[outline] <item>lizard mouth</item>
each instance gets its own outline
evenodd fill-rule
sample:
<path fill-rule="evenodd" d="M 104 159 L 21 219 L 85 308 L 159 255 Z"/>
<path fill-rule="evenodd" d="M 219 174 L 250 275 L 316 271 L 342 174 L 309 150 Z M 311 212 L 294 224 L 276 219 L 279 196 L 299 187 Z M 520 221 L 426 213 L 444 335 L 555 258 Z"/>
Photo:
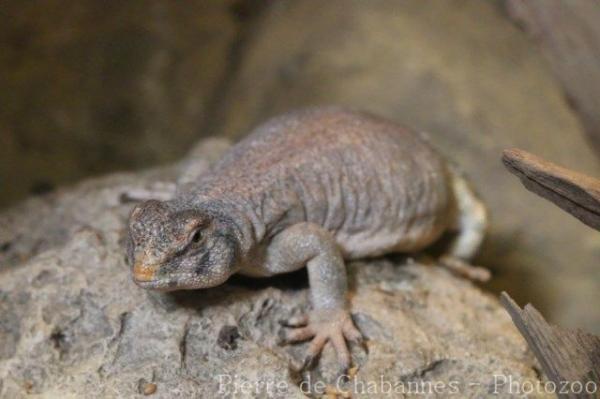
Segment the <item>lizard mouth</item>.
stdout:
<path fill-rule="evenodd" d="M 143 283 L 146 282 L 153 282 L 156 276 L 156 272 L 158 268 L 157 265 L 148 264 L 143 262 L 135 262 L 133 269 L 133 276 L 135 281 Z"/>
<path fill-rule="evenodd" d="M 149 264 L 142 262 L 135 262 L 133 269 L 133 280 L 135 284 L 144 289 L 167 290 L 171 287 L 175 287 L 177 285 L 175 280 L 163 279 L 157 277 L 157 272 L 160 265 Z"/>
<path fill-rule="evenodd" d="M 173 280 L 161 280 L 157 279 L 151 280 L 139 280 L 134 276 L 133 280 L 135 284 L 142 288 L 163 291 L 170 291 L 178 289 L 177 286 L 177 281 Z"/>

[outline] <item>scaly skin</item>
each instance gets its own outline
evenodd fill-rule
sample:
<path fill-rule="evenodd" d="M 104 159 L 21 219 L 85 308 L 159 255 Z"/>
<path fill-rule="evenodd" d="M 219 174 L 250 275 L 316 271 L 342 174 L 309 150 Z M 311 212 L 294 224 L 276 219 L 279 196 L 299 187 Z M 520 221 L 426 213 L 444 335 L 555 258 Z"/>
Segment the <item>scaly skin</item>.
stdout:
<path fill-rule="evenodd" d="M 269 276 L 307 267 L 311 290 L 312 314 L 289 322 L 296 329 L 287 332 L 284 339 L 291 342 L 313 338 L 306 361 L 317 357 L 327 340 L 335 346 L 342 369 L 351 363 L 345 340 L 360 341 L 361 335 L 351 320 L 346 297 L 347 287 L 344 260 L 379 255 L 392 252 L 415 252 L 431 244 L 450 228 L 466 226 L 470 231 L 456 252 L 463 258 L 468 258 L 480 243 L 483 222 L 480 205 L 462 184 L 459 192 L 455 188 L 456 179 L 440 156 L 416 136 L 396 125 L 368 114 L 328 106 L 293 112 L 268 121 L 235 146 L 195 183 L 183 185 L 172 200 L 164 201 L 148 201 L 136 207 L 131 214 L 129 256 L 133 265 L 134 281 L 143 288 L 169 290 L 203 288 L 219 285 L 234 273 L 256 276 Z M 463 218 L 466 208 L 460 204 L 475 205 L 480 214 L 475 218 Z"/>

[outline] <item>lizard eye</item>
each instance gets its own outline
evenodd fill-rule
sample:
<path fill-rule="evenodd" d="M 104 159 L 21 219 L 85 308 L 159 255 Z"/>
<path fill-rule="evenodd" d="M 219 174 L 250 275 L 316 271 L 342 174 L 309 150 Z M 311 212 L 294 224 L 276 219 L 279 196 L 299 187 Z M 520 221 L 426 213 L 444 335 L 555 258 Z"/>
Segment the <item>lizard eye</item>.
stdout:
<path fill-rule="evenodd" d="M 194 243 L 199 243 L 202 239 L 202 234 L 200 230 L 196 230 L 192 236 L 191 241 Z"/>

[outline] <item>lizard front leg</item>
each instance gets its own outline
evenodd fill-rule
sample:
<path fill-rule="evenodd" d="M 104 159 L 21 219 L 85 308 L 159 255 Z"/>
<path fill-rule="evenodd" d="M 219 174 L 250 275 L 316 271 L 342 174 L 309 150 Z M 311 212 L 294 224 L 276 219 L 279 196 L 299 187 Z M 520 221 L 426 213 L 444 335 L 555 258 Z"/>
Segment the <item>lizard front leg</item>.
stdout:
<path fill-rule="evenodd" d="M 283 342 L 298 342 L 312 339 L 303 367 L 309 367 L 319 355 L 327 342 L 331 342 L 336 352 L 340 367 L 344 371 L 349 368 L 352 359 L 345 340 L 362 343 L 362 335 L 353 324 L 348 307 L 347 294 L 347 279 L 344 261 L 335 241 L 330 233 L 317 225 L 309 223 L 302 223 L 291 226 L 277 235 L 272 241 L 267 250 L 267 258 L 266 267 L 273 273 L 288 272 L 306 266 L 308 271 L 311 303 L 313 308 L 309 315 L 293 318 L 285 325 L 295 328 L 284 332 Z"/>

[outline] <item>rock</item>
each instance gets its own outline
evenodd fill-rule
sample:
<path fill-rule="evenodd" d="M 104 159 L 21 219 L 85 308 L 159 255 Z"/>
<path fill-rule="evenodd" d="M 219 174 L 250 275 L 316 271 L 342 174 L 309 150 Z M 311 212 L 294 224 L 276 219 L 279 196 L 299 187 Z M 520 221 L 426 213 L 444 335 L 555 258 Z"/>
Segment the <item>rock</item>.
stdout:
<path fill-rule="evenodd" d="M 180 165 L 145 172 L 113 175 L 88 181 L 24 203 L 0 215 L 0 238 L 10 246 L 0 254 L 0 397 L 133 397 L 140 394 L 158 398 L 195 397 L 220 397 L 218 391 L 243 396 L 302 398 L 310 387 L 321 393 L 325 388 L 323 382 L 336 383 L 335 355 L 328 346 L 317 369 L 301 376 L 292 367 L 301 361 L 305 345 L 277 346 L 278 321 L 307 308 L 306 274 L 302 272 L 265 280 L 236 278 L 216 289 L 162 294 L 139 289 L 131 280 L 123 245 L 127 216 L 133 204 L 121 201 L 123 191 L 173 179 Z M 392 389 L 396 396 L 414 389 L 439 389 L 444 393 L 457 389 L 461 397 L 481 397 L 497 391 L 500 397 L 509 397 L 509 386 L 500 384 L 511 377 L 514 384 L 539 384 L 539 379 L 533 357 L 496 298 L 423 259 L 393 257 L 352 263 L 348 268 L 352 290 L 352 312 L 357 325 L 368 339 L 368 355 L 359 348 L 351 348 L 359 371 L 343 388 L 355 392 L 355 398 Z M 197 161 L 215 158 L 228 146 L 223 141 L 204 141 L 194 152 Z"/>
<path fill-rule="evenodd" d="M 564 166 L 594 176 L 600 176 L 600 165 L 552 73 L 533 43 L 509 21 L 495 2 L 472 0 L 425 2 L 417 0 L 399 2 L 302 0 L 278 2 L 257 21 L 254 34 L 247 40 L 237 75 L 229 86 L 220 112 L 217 133 L 230 137 L 243 134 L 266 118 L 293 108 L 316 104 L 335 103 L 365 109 L 427 133 L 434 145 L 471 177 L 491 211 L 491 230 L 478 262 L 493 269 L 495 276 L 492 285 L 496 291 L 506 290 L 520 303 L 531 302 L 554 323 L 600 333 L 600 316 L 594 300 L 600 290 L 600 279 L 595 278 L 600 250 L 600 235 L 528 193 L 503 167 L 500 159 L 503 148 L 517 147 L 530 151 Z"/>

